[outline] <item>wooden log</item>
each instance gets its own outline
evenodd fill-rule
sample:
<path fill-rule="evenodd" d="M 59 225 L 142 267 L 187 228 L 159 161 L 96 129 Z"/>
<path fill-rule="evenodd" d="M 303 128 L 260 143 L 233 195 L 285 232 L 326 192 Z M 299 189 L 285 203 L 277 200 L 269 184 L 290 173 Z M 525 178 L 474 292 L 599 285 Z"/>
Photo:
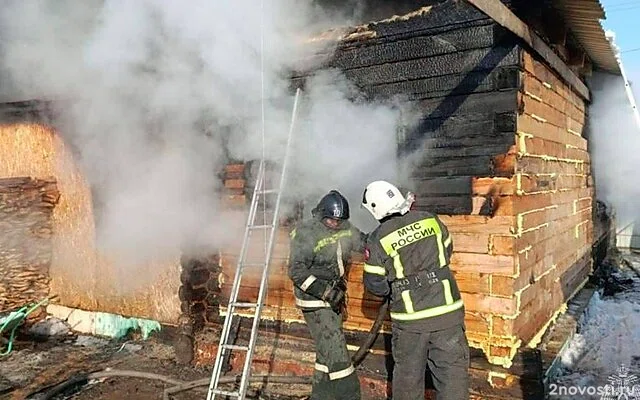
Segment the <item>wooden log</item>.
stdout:
<path fill-rule="evenodd" d="M 523 66 L 524 70 L 534 76 L 544 84 L 547 87 L 555 91 L 563 98 L 567 99 L 579 109 L 577 110 L 584 112 L 586 108 L 584 99 L 569 88 L 565 82 L 559 78 L 545 65 L 536 59 L 532 54 L 525 50 L 523 53 Z"/>
<path fill-rule="evenodd" d="M 518 312 L 517 305 L 517 300 L 515 297 L 511 298 L 505 298 L 489 296 L 482 294 L 461 293 L 462 298 L 465 305 L 465 310 L 469 310 L 471 312 L 477 312 L 491 314 L 491 313 L 509 316 L 514 315 Z"/>
<path fill-rule="evenodd" d="M 450 233 L 475 233 L 498 234 L 509 234 L 512 227 L 515 221 L 513 217 L 497 217 L 473 216 L 465 215 L 459 216 L 439 215 L 440 219 L 447 227 Z"/>
<path fill-rule="evenodd" d="M 583 131 L 584 126 L 579 122 L 546 104 L 530 97 L 520 94 L 518 102 L 523 113 L 530 115 L 536 119 L 542 120 L 550 124 L 581 136 Z"/>
<path fill-rule="evenodd" d="M 547 85 L 543 84 L 540 80 L 529 72 L 524 72 L 521 80 L 522 84 L 521 91 L 526 95 L 550 106 L 554 109 L 574 119 L 580 124 L 584 124 L 586 119 L 586 113 L 584 108 L 580 109 L 572 102 L 570 100 L 563 97 Z"/>
<path fill-rule="evenodd" d="M 526 196 L 505 196 L 500 199 L 500 207 L 509 208 L 503 215 L 515 215 L 549 207 L 554 205 L 572 202 L 584 198 L 593 196 L 593 189 L 589 187 L 572 190 L 534 194 Z"/>
<path fill-rule="evenodd" d="M 516 113 L 501 113 L 488 116 L 475 114 L 469 115 L 458 115 L 445 119 L 440 118 L 423 120 L 417 127 L 402 133 L 399 138 L 399 153 L 423 151 L 431 155 L 442 157 L 441 149 L 454 148 L 454 152 L 463 148 L 489 146 L 498 146 L 491 155 L 506 153 L 515 143 L 516 119 Z"/>
<path fill-rule="evenodd" d="M 382 41 L 378 38 L 371 39 L 356 46 L 343 46 L 338 48 L 333 56 L 326 64 L 330 67 L 344 70 L 402 61 L 419 58 L 427 58 L 440 55 L 482 48 L 488 48 L 498 44 L 503 37 L 504 30 L 491 24 L 462 27 L 452 26 L 452 30 L 437 32 L 432 32 L 428 35 L 415 36 L 404 39 L 400 38 L 392 38 Z"/>
<path fill-rule="evenodd" d="M 518 145 L 518 152 L 523 155 L 536 156 L 547 159 L 551 158 L 568 162 L 590 162 L 590 158 L 589 153 L 585 150 L 569 147 L 565 144 L 545 140 L 540 138 L 528 137 L 525 135 L 519 136 Z"/>
<path fill-rule="evenodd" d="M 565 160 L 551 159 L 545 159 L 540 157 L 526 156 L 521 156 L 516 161 L 514 156 L 515 167 L 515 171 L 525 174 L 552 174 L 554 173 L 568 175 L 588 175 L 590 171 L 590 162 L 569 162 Z"/>
<path fill-rule="evenodd" d="M 541 242 L 533 245 L 529 251 L 519 254 L 517 260 L 520 267 L 520 273 L 529 275 L 533 280 L 537 280 L 551 269 L 556 268 L 558 263 L 577 248 L 582 248 L 586 245 L 590 245 L 587 235 L 588 226 L 584 224 L 554 236 L 546 241 Z"/>
<path fill-rule="evenodd" d="M 373 98 L 388 98 L 399 95 L 408 101 L 412 101 L 456 95 L 490 92 L 515 89 L 520 88 L 520 70 L 515 67 L 498 67 L 492 70 L 465 72 L 459 74 L 429 77 L 406 80 L 393 83 L 386 83 L 369 86 L 362 83 L 361 87 L 364 93 Z"/>
<path fill-rule="evenodd" d="M 466 272 L 470 273 L 474 272 L 501 275 L 513 275 L 515 272 L 515 267 L 514 258 L 511 256 L 495 256 L 487 254 L 463 253 L 454 253 L 451 260 L 451 269 L 457 272 Z"/>
<path fill-rule="evenodd" d="M 222 174 L 224 180 L 245 180 L 245 173 L 246 169 L 244 163 L 230 163 L 225 165 Z"/>
<path fill-rule="evenodd" d="M 461 196 L 435 197 L 418 196 L 414 204 L 414 209 L 422 211 L 427 211 L 438 214 L 463 215 L 468 214 L 472 214 L 474 209 L 472 198 L 468 196 Z"/>
<path fill-rule="evenodd" d="M 582 137 L 565 129 L 553 125 L 539 118 L 533 118 L 531 115 L 523 114 L 518 117 L 517 124 L 517 132 L 526 135 L 570 146 L 582 150 L 587 150 L 587 141 Z"/>
<path fill-rule="evenodd" d="M 454 275 L 460 291 L 466 293 L 491 295 L 491 285 L 490 281 L 491 275 L 486 273 L 476 272 L 462 272 L 455 270 Z"/>
<path fill-rule="evenodd" d="M 414 168 L 411 174 L 412 178 L 419 177 L 460 176 L 489 176 L 494 173 L 492 159 L 490 156 L 478 156 L 474 157 L 461 157 L 449 159 L 434 159 L 428 160 Z M 443 211 L 442 213 L 448 213 Z"/>
<path fill-rule="evenodd" d="M 516 320 L 514 324 L 514 331 L 518 336 L 524 340 L 530 340 L 553 315 L 558 309 L 560 305 L 569 300 L 568 296 L 572 294 L 580 283 L 584 282 L 590 270 L 590 258 L 586 254 L 584 258 L 573 264 L 577 273 L 573 274 L 571 279 L 564 282 L 556 286 L 554 290 L 537 294 L 538 301 L 530 303 L 532 307 L 524 310 Z"/>
<path fill-rule="evenodd" d="M 512 114 L 506 114 L 517 112 L 517 104 L 518 90 L 505 90 L 505 91 L 486 93 L 477 93 L 465 95 L 455 95 L 438 98 L 422 100 L 415 103 L 414 110 L 424 116 L 419 126 L 414 130 L 419 133 L 423 131 L 431 131 L 435 126 L 427 120 L 431 119 L 447 119 L 453 117 L 460 120 L 466 119 L 475 121 L 486 120 L 489 115 L 491 119 L 496 114 L 506 115 L 512 121 Z"/>
<path fill-rule="evenodd" d="M 484 49 L 475 49 L 430 57 L 390 63 L 355 69 L 345 70 L 344 75 L 358 86 L 378 85 L 450 74 L 462 74 L 474 71 L 486 71 L 486 75 L 495 68 L 519 66 L 520 60 L 520 48 L 514 44 L 507 47 L 492 47 Z"/>

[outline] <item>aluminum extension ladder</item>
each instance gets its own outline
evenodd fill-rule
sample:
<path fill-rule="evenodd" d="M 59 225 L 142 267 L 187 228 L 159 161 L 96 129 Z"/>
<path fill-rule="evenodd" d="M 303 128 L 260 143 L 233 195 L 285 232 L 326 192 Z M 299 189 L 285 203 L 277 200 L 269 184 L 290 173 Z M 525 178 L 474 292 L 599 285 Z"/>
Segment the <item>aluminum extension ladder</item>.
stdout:
<path fill-rule="evenodd" d="M 251 373 L 251 366 L 255 348 L 261 312 L 266 298 L 268 279 L 268 272 L 278 226 L 278 219 L 285 178 L 301 89 L 297 89 L 294 102 L 292 115 L 278 187 L 273 189 L 266 189 L 266 168 L 264 156 L 260 163 L 258 174 L 253 194 L 239 258 L 227 309 L 208 392 L 207 400 L 215 399 L 217 395 L 235 398 L 244 400 L 249 384 Z M 219 386 L 223 363 L 232 350 L 241 351 L 246 353 L 238 390 L 234 391 L 226 391 L 219 388 Z M 256 303 L 239 302 L 238 299 L 244 267 L 262 267 L 262 274 L 258 296 Z M 235 345 L 228 342 L 234 317 L 240 318 L 236 309 L 254 310 L 252 314 L 253 321 L 248 346 Z M 263 263 L 250 263 L 246 262 L 248 250 L 252 235 L 255 231 L 262 231 L 269 234 L 265 249 L 265 257 Z M 256 224 L 256 217 L 260 197 L 269 194 L 277 194 L 271 224 Z M 264 203 L 266 208 L 266 197 Z"/>

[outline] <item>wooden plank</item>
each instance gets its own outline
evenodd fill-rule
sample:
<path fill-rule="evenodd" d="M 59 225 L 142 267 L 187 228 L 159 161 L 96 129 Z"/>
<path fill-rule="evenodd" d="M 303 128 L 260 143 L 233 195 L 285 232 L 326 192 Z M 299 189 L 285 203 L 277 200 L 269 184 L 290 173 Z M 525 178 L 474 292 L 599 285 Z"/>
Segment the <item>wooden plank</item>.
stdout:
<path fill-rule="evenodd" d="M 499 146 L 503 147 L 492 154 L 502 154 L 507 152 L 511 147 L 515 145 L 515 139 L 514 130 L 499 131 L 493 120 L 488 120 L 477 123 L 455 125 L 445 122 L 445 125 L 439 127 L 434 131 L 425 131 L 424 138 L 421 140 L 422 148 L 426 151 L 437 149 L 439 151 L 430 151 L 434 156 L 440 156 L 440 149 L 446 150 L 449 149 L 458 150 L 466 148 L 476 148 L 484 145 L 494 147 Z M 458 137 L 461 131 L 466 131 L 470 135 L 466 136 Z M 453 126 L 460 128 L 455 130 L 448 130 Z"/>
<path fill-rule="evenodd" d="M 572 132 L 578 136 L 583 134 L 584 125 L 571 117 L 566 115 L 546 104 L 530 97 L 521 94 L 521 95 L 518 101 L 522 112 L 531 116 L 534 118 L 563 129 Z"/>
<path fill-rule="evenodd" d="M 543 83 L 543 84 L 556 92 L 562 97 L 572 102 L 579 110 L 584 112 L 586 109 L 586 105 L 585 100 L 569 88 L 566 83 L 555 75 L 551 69 L 541 62 L 536 59 L 532 54 L 525 50 L 523 53 L 523 66 L 525 71 L 530 73 Z"/>
<path fill-rule="evenodd" d="M 418 195 L 414 203 L 414 209 L 422 211 L 427 211 L 438 214 L 462 215 L 467 214 L 472 214 L 474 210 L 472 198 L 464 195 L 441 197 L 429 197 L 422 195 Z M 437 170 L 423 174 L 426 176 L 437 176 L 440 172 Z"/>
<path fill-rule="evenodd" d="M 487 233 L 464 233 L 454 232 L 456 233 L 451 233 L 454 252 L 465 253 L 472 253 L 487 254 L 489 251 L 489 239 L 490 235 Z"/>
<path fill-rule="evenodd" d="M 515 220 L 514 218 L 505 216 L 497 217 L 475 216 L 465 215 L 457 216 L 439 215 L 440 219 L 447 227 L 450 232 L 455 233 L 474 233 L 497 234 L 509 234 L 511 229 L 514 224 Z"/>
<path fill-rule="evenodd" d="M 456 146 L 447 144 L 448 140 L 467 140 L 457 145 L 459 146 L 477 145 L 479 140 L 484 140 L 489 144 L 498 144 L 505 140 L 513 143 L 513 134 L 516 130 L 518 115 L 511 100 L 516 100 L 513 93 L 494 104 L 504 109 L 500 112 L 495 112 L 491 110 L 481 110 L 484 106 L 479 104 L 483 99 L 474 102 L 479 108 L 468 107 L 469 113 L 464 113 L 460 110 L 455 114 L 434 118 L 427 115 L 413 128 L 405 132 L 401 132 L 400 143 L 409 141 L 413 138 L 426 139 L 440 139 L 435 147 L 443 147 Z M 441 102 L 450 100 L 442 97 Z M 427 109 L 421 111 L 427 113 Z"/>
<path fill-rule="evenodd" d="M 239 208 L 247 206 L 247 200 L 245 195 L 241 194 L 227 194 L 223 195 L 221 200 L 224 207 L 231 208 Z"/>
<path fill-rule="evenodd" d="M 482 294 L 461 293 L 461 296 L 465 305 L 465 310 L 469 310 L 471 312 L 476 312 L 492 314 L 498 314 L 508 316 L 515 315 L 517 312 L 517 298 L 501 298 L 489 296 Z"/>
<path fill-rule="evenodd" d="M 408 101 L 412 101 L 456 95 L 491 92 L 516 89 L 520 87 L 520 79 L 521 71 L 516 67 L 498 67 L 492 70 L 465 72 L 458 74 L 413 79 L 386 84 L 379 84 L 371 86 L 362 84 L 361 88 L 363 92 L 373 98 L 388 98 L 399 95 Z"/>
<path fill-rule="evenodd" d="M 580 124 L 584 124 L 586 120 L 586 112 L 583 107 L 579 108 L 569 99 L 563 97 L 554 90 L 551 86 L 545 85 L 535 76 L 529 72 L 525 71 L 522 76 L 522 92 L 526 95 L 538 100 L 550 106 L 568 116 L 574 119 Z"/>
<path fill-rule="evenodd" d="M 410 80 L 421 79 L 438 76 L 468 73 L 472 71 L 486 71 L 487 74 L 496 68 L 520 66 L 520 49 L 516 45 L 508 47 L 492 47 L 484 49 L 475 49 L 425 58 L 421 58 L 347 70 L 343 71 L 344 76 L 360 87 L 385 84 Z"/>
<path fill-rule="evenodd" d="M 564 144 L 570 146 L 583 150 L 587 150 L 587 140 L 580 136 L 565 129 L 553 125 L 543 120 L 534 118 L 530 115 L 524 114 L 518 115 L 517 124 L 517 132 L 546 140 Z"/>
<path fill-rule="evenodd" d="M 488 143 L 483 146 L 448 147 L 441 148 L 437 148 L 436 151 L 428 151 L 433 149 L 429 149 L 425 144 L 425 149 L 430 155 L 424 158 L 431 159 L 435 159 L 467 157 L 494 156 L 497 155 L 505 154 L 511 151 L 515 152 L 515 146 L 506 142 L 506 139 L 504 142 L 496 145 L 492 145 Z"/>
<path fill-rule="evenodd" d="M 451 259 L 451 268 L 457 272 L 474 273 L 472 272 L 501 275 L 513 275 L 515 272 L 515 264 L 513 256 L 495 256 L 487 254 L 467 253 L 454 253 Z"/>
<path fill-rule="evenodd" d="M 517 159 L 515 169 L 516 172 L 527 174 L 550 174 L 554 173 L 566 175 L 588 175 L 590 172 L 590 162 L 569 162 L 561 160 L 545 159 L 538 157 L 534 157 L 522 156 Z"/>
<path fill-rule="evenodd" d="M 418 58 L 427 58 L 440 55 L 474 49 L 493 47 L 502 34 L 493 23 L 484 25 L 462 27 L 452 26 L 452 30 L 440 32 L 432 32 L 428 35 L 424 35 L 418 32 L 419 36 L 415 36 L 403 39 L 394 37 L 382 42 L 377 38 L 369 39 L 357 46 L 347 46 L 337 48 L 333 57 L 325 64 L 329 67 L 345 70 L 401 61 Z"/>
<path fill-rule="evenodd" d="M 423 119 L 415 130 L 419 133 L 433 130 L 434 124 L 427 120 L 432 119 L 444 119 L 449 118 L 464 119 L 475 116 L 474 120 L 486 120 L 488 116 L 493 116 L 497 114 L 513 113 L 517 111 L 517 106 L 518 90 L 505 90 L 505 91 L 486 93 L 477 93 L 465 95 L 455 95 L 432 99 L 428 99 L 415 102 L 413 110 L 418 114 L 423 115 Z M 435 124 L 441 124 L 443 121 L 436 121 Z M 514 122 L 513 117 L 510 118 Z"/>
<path fill-rule="evenodd" d="M 464 272 L 454 271 L 455 279 L 461 292 L 477 294 L 482 294 L 489 295 L 491 291 L 489 282 L 490 278 L 489 274 L 477 272 Z"/>
<path fill-rule="evenodd" d="M 415 167 L 411 173 L 410 177 L 428 177 L 451 176 L 489 176 L 494 175 L 494 167 L 492 157 L 488 156 L 475 156 L 470 157 L 461 157 L 446 159 L 428 159 Z"/>
<path fill-rule="evenodd" d="M 536 301 L 531 303 L 529 307 L 522 311 L 514 324 L 514 330 L 519 337 L 526 341 L 530 340 L 552 316 L 557 310 L 559 306 L 568 300 L 567 296 L 573 293 L 579 284 L 588 276 L 590 265 L 588 254 L 585 254 L 584 258 L 573 264 L 573 270 L 577 272 L 573 274 L 573 278 L 562 283 L 557 283 L 552 290 L 540 292 L 536 294 Z"/>
<path fill-rule="evenodd" d="M 575 227 L 559 235 L 555 235 L 546 241 L 533 245 L 529 251 L 519 254 L 517 262 L 520 264 L 520 273 L 530 275 L 535 281 L 548 272 L 550 268 L 557 268 L 558 263 L 577 248 L 582 248 L 586 245 L 590 245 L 587 234 L 588 226 L 584 224 Z"/>
<path fill-rule="evenodd" d="M 512 32 L 535 50 L 538 55 L 543 59 L 579 94 L 586 100 L 590 100 L 589 90 L 576 74 L 559 58 L 547 44 L 506 6 L 498 0 L 466 0 L 494 20 L 499 24 Z"/>
<path fill-rule="evenodd" d="M 563 232 L 576 226 L 581 223 L 590 219 L 589 214 L 592 210 L 584 210 L 577 213 L 560 218 L 552 221 L 548 221 L 536 229 L 532 229 L 523 233 L 521 237 L 515 238 L 513 242 L 514 250 L 518 252 L 525 249 L 532 244 L 540 242 L 552 237 L 559 232 Z"/>
<path fill-rule="evenodd" d="M 580 189 L 543 193 L 534 194 L 523 196 L 507 196 L 501 197 L 499 206 L 508 209 L 501 214 L 503 215 L 516 215 L 534 210 L 541 209 L 554 205 L 566 203 L 592 196 L 593 194 L 593 188 L 580 188 Z"/>
<path fill-rule="evenodd" d="M 225 188 L 230 189 L 239 189 L 244 190 L 246 182 L 244 179 L 225 179 L 224 184 Z"/>

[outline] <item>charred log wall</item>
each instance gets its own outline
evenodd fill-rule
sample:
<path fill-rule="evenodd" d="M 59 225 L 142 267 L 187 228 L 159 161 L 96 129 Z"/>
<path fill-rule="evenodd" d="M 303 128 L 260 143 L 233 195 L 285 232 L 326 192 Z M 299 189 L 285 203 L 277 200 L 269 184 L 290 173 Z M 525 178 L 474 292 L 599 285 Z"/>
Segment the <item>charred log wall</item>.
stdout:
<path fill-rule="evenodd" d="M 518 110 L 517 94 L 521 83 L 521 47 L 514 37 L 466 2 L 449 1 L 423 8 L 411 14 L 360 27 L 341 41 L 335 55 L 324 65 L 340 69 L 370 99 L 390 99 L 395 97 L 410 101 L 412 115 L 418 115 L 419 122 L 398 133 L 398 158 L 412 157 L 409 185 L 418 195 L 417 206 L 437 213 L 458 215 L 471 214 L 489 215 L 494 211 L 485 187 L 475 187 L 476 177 L 510 177 L 513 173 L 512 165 L 503 164 L 504 156 L 513 148 Z M 296 78 L 301 85 L 306 77 Z"/>
<path fill-rule="evenodd" d="M 0 310 L 12 309 L 47 297 L 49 293 L 49 269 L 52 257 L 52 212 L 58 201 L 59 195 L 55 180 L 41 180 L 26 177 L 0 179 Z"/>

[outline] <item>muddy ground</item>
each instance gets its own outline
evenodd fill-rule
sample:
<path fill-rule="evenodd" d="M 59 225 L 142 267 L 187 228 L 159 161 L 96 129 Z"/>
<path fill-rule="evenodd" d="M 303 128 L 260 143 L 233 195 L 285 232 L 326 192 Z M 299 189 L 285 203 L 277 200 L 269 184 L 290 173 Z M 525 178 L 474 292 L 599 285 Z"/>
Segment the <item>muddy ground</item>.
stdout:
<path fill-rule="evenodd" d="M 13 352 L 0 360 L 0 399 L 46 399 L 45 393 L 61 382 L 84 374 L 108 369 L 147 372 L 163 375 L 178 381 L 187 382 L 210 377 L 211 369 L 184 366 L 176 363 L 172 346 L 157 339 L 120 341 L 71 334 L 67 334 L 62 337 L 44 340 L 42 338 L 22 337 L 15 344 Z M 125 377 L 112 377 L 96 380 L 82 381 L 50 399 L 119 400 L 123 399 L 152 400 L 162 399 L 164 390 L 175 385 L 156 380 Z M 259 385 L 252 389 L 252 397 L 258 399 L 300 399 L 307 389 L 304 385 L 288 386 Z M 172 400 L 206 399 L 206 386 L 170 396 Z M 283 396 L 276 393 L 295 393 L 297 396 Z"/>

